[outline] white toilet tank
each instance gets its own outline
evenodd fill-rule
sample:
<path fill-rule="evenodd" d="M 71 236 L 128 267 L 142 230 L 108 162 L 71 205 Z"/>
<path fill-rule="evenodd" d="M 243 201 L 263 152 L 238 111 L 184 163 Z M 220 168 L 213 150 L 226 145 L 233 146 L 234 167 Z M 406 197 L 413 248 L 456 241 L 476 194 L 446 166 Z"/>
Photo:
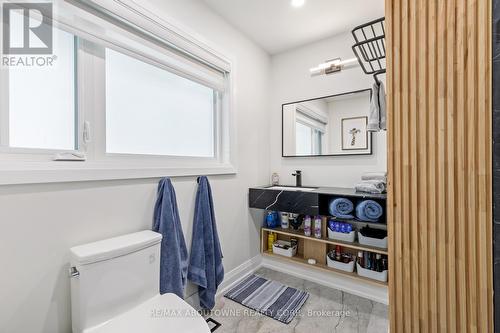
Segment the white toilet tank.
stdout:
<path fill-rule="evenodd" d="M 71 264 L 72 270 L 71 287 L 72 321 L 73 332 L 76 333 L 103 323 L 118 315 L 151 298 L 159 293 L 160 257 L 160 243 L 162 238 L 161 234 L 147 230 L 83 245 L 71 248 Z"/>

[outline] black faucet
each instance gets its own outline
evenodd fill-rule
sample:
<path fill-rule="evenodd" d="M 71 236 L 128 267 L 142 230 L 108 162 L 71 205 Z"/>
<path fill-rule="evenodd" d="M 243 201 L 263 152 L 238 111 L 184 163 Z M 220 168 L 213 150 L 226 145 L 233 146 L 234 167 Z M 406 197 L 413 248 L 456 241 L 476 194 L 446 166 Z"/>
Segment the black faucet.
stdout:
<path fill-rule="evenodd" d="M 294 173 L 291 175 L 296 177 L 296 187 L 302 187 L 302 175 L 301 170 L 296 170 L 295 173 Z"/>

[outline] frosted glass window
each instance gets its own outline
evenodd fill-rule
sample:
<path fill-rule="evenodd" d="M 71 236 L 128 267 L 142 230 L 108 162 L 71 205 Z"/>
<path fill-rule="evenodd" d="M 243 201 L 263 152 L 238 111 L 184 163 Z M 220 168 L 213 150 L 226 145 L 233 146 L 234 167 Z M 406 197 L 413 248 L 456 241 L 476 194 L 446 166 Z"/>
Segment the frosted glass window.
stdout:
<path fill-rule="evenodd" d="M 57 58 L 53 61 L 52 66 L 47 65 L 41 66 L 10 66 L 8 70 L 9 108 L 9 146 L 23 148 L 34 148 L 64 150 L 72 150 L 77 149 L 76 131 L 77 125 L 75 94 L 75 36 L 60 30 L 53 29 L 54 36 L 53 53 Z M 22 34 L 22 32 L 12 28 L 11 34 Z"/>
<path fill-rule="evenodd" d="M 106 49 L 106 153 L 160 155 L 201 157 L 214 157 L 215 91 L 207 87 L 174 74 L 163 69 L 110 49 Z"/>

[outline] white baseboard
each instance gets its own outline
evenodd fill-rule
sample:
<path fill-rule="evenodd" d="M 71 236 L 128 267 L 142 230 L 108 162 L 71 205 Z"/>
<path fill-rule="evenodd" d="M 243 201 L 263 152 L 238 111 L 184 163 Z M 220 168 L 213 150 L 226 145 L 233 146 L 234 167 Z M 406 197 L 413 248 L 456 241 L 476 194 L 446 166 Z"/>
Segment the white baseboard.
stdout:
<path fill-rule="evenodd" d="M 224 294 L 228 290 L 234 285 L 244 279 L 244 278 L 258 270 L 261 266 L 262 261 L 262 257 L 260 254 L 248 260 L 239 266 L 229 272 L 225 274 L 224 279 L 219 288 L 217 293 L 217 297 Z"/>
<path fill-rule="evenodd" d="M 385 286 L 372 284 L 368 282 L 364 282 L 359 280 L 355 280 L 340 274 L 333 272 L 325 272 L 296 265 L 276 259 L 265 257 L 262 260 L 261 267 L 265 267 L 277 271 L 284 273 L 328 287 L 339 290 L 384 304 L 388 305 L 388 288 Z"/>
<path fill-rule="evenodd" d="M 252 274 L 261 267 L 262 257 L 260 254 L 246 261 L 242 264 L 234 269 L 230 271 L 225 273 L 223 281 L 219 287 L 216 296 L 216 298 L 223 296 L 226 291 L 230 289 L 234 285 L 238 283 L 249 275 Z M 185 301 L 199 311 L 200 308 L 199 303 L 198 294 L 195 290 L 195 292 L 189 295 L 185 299 Z"/>

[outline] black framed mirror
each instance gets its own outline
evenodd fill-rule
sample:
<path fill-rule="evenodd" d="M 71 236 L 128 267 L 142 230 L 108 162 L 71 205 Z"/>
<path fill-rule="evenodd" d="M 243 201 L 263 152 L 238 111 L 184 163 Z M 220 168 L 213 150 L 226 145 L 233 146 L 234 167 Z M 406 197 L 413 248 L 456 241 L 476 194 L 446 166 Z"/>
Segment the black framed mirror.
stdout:
<path fill-rule="evenodd" d="M 371 88 L 321 97 L 282 104 L 282 157 L 310 157 L 331 156 L 372 155 L 372 133 L 367 130 L 368 118 L 370 110 Z"/>

